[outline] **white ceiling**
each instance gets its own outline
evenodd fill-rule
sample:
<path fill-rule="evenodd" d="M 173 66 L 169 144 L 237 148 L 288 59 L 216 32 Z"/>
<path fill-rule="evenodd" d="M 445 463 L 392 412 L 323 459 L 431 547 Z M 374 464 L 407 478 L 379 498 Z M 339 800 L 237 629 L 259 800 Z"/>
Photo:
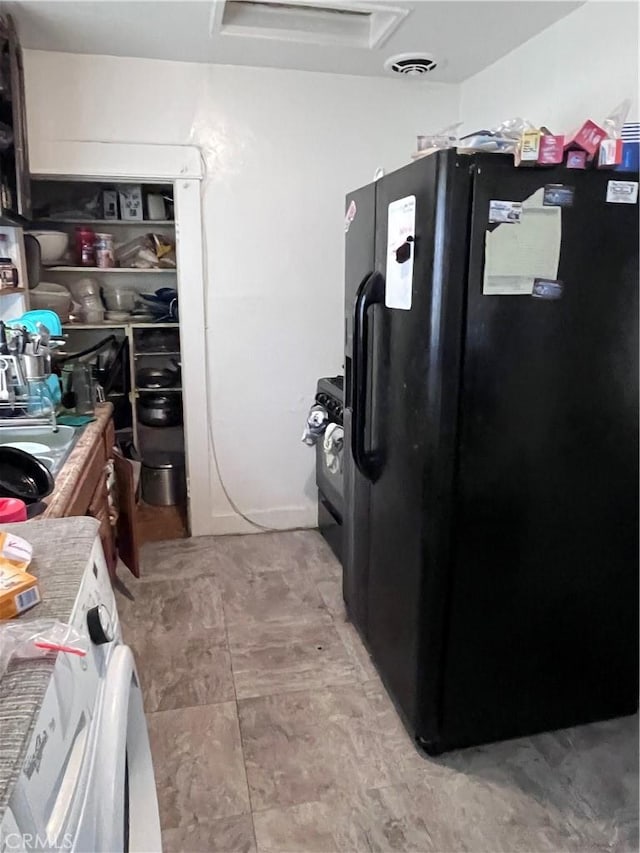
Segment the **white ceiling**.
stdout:
<path fill-rule="evenodd" d="M 100 0 L 22 0 L 3 4 L 15 15 L 22 44 L 27 48 L 88 54 L 99 54 L 185 61 L 273 67 L 362 75 L 383 75 L 383 61 L 392 54 L 414 51 L 432 53 L 439 63 L 437 68 L 421 79 L 444 82 L 460 82 L 493 62 L 580 6 L 580 2 L 521 0 L 431 0 L 420 2 L 386 0 L 386 6 L 400 6 L 410 12 L 380 48 L 370 49 L 223 34 L 219 30 L 223 1 L 158 0 Z M 335 0 L 326 0 L 322 5 L 335 5 Z"/>

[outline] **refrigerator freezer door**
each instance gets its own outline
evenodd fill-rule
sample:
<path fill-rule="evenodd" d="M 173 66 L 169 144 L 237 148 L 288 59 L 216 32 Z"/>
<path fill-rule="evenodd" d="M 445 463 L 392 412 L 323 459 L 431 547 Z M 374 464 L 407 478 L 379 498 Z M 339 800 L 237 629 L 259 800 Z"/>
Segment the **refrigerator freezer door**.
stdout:
<path fill-rule="evenodd" d="M 443 732 L 448 747 L 510 737 L 632 712 L 637 705 L 638 649 L 638 493 L 638 206 L 606 203 L 607 173 L 529 170 L 484 161 L 475 180 L 462 390 L 456 543 L 443 699 Z M 483 295 L 485 236 L 488 229 L 520 229 L 521 223 L 489 224 L 490 200 L 525 202 L 548 185 L 571 185 L 571 204 L 557 208 L 561 229 L 558 272 L 539 295 Z M 520 259 L 508 259 L 509 269 L 523 275 L 550 259 L 526 255 L 527 241 Z"/>
<path fill-rule="evenodd" d="M 367 639 L 370 651 L 388 689 L 412 734 L 431 742 L 437 740 L 437 702 L 444 614 L 450 501 L 453 468 L 462 306 L 466 274 L 469 176 L 467 163 L 450 151 L 427 157 L 381 179 L 377 184 L 376 269 L 385 272 L 389 253 L 399 248 L 397 265 L 407 264 L 407 255 L 401 246 L 390 245 L 389 206 L 415 195 L 415 233 L 403 235 L 413 265 L 411 293 L 400 308 L 376 306 L 380 319 L 372 360 L 373 404 L 371 416 L 371 445 L 378 462 L 375 481 L 370 486 L 370 516 Z"/>
<path fill-rule="evenodd" d="M 343 595 L 349 616 L 364 638 L 366 631 L 366 595 L 368 570 L 369 482 L 358 469 L 351 452 L 353 440 L 353 401 L 356 390 L 353 386 L 354 324 L 357 297 L 364 284 L 374 271 L 375 217 L 376 184 L 371 184 L 352 193 L 346 198 L 345 239 L 345 401 L 343 418 L 344 422 L 344 489 L 343 548 Z M 369 377 L 364 376 L 365 393 L 370 386 Z"/>

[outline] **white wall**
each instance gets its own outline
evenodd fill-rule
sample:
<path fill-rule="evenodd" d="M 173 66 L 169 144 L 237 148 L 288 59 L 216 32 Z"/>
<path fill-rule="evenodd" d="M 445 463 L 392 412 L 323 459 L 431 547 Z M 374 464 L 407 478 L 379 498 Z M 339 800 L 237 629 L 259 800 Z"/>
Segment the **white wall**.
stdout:
<path fill-rule="evenodd" d="M 601 120 L 626 97 L 633 98 L 633 106 L 628 120 L 638 120 L 640 116 L 638 104 L 638 75 L 639 31 L 637 2 L 589 2 L 462 84 L 461 91 L 461 114 L 465 132 L 493 126 L 508 118 L 522 116 L 537 125 L 544 124 L 554 131 L 570 133 L 587 118 Z"/>
<path fill-rule="evenodd" d="M 459 87 L 372 78 L 26 51 L 26 73 L 29 134 L 36 159 L 38 146 L 53 138 L 202 145 L 209 173 L 204 201 L 208 262 L 208 311 L 213 429 L 222 476 L 232 497 L 241 508 L 263 524 L 302 526 L 315 524 L 314 453 L 299 441 L 317 377 L 341 371 L 342 365 L 343 224 L 345 192 L 370 181 L 378 165 L 390 170 L 407 162 L 418 132 L 436 130 L 457 120 Z M 215 479 L 211 505 L 212 533 L 242 530 Z M 205 405 L 195 416 L 206 417 Z"/>

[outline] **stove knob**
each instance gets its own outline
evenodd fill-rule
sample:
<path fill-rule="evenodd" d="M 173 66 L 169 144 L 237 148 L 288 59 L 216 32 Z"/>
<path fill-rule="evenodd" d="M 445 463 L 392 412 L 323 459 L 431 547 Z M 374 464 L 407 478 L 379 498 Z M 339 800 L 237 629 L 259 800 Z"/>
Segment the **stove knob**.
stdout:
<path fill-rule="evenodd" d="M 87 624 L 90 637 L 94 644 L 98 645 L 110 642 L 114 639 L 115 634 L 110 614 L 108 610 L 104 605 L 100 604 L 87 610 Z"/>

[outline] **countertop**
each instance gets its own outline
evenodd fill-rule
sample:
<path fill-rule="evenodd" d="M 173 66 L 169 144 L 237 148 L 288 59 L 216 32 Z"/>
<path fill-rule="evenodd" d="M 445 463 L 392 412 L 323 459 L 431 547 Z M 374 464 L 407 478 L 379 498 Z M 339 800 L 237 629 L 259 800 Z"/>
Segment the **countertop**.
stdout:
<path fill-rule="evenodd" d="M 42 602 L 11 622 L 23 623 L 42 618 L 69 621 L 83 574 L 90 557 L 93 544 L 98 533 L 99 523 L 88 516 L 30 521 L 17 524 L 0 525 L 0 530 L 11 532 L 27 540 L 33 547 L 33 559 L 28 571 L 38 578 Z M 40 658 L 14 660 L 4 675 L 0 675 L 0 816 L 1 820 L 20 772 L 36 721 L 57 657 L 57 653 L 50 653 Z"/>
<path fill-rule="evenodd" d="M 46 519 L 62 517 L 74 493 L 79 472 L 83 470 L 89 459 L 96 442 L 100 440 L 112 415 L 113 409 L 112 403 L 105 403 L 97 404 L 95 412 L 95 419 L 85 427 L 69 456 L 55 478 L 55 489 L 44 501 L 48 508 L 37 518 Z"/>

